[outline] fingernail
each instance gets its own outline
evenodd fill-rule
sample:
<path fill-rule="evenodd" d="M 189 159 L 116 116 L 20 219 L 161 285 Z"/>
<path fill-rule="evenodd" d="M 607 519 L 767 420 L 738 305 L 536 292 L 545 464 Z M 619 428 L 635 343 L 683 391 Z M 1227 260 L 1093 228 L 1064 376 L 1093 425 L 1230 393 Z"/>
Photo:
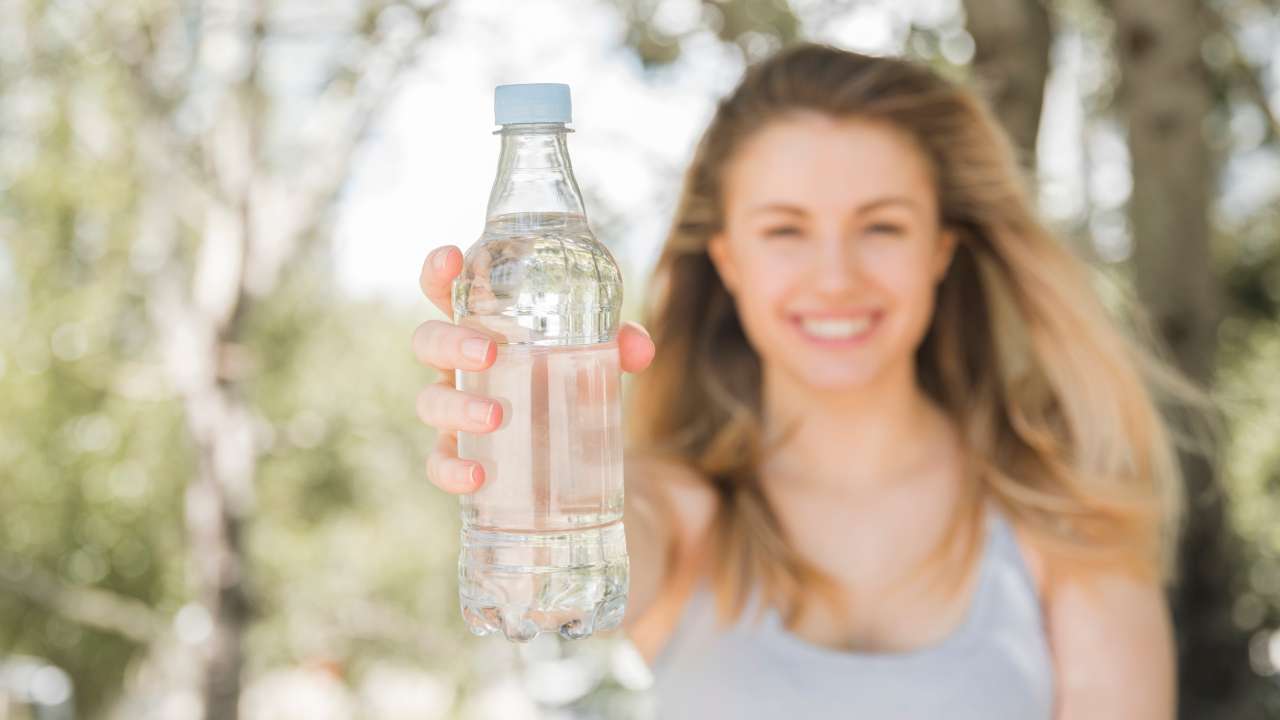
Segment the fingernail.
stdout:
<path fill-rule="evenodd" d="M 461 346 L 464 357 L 473 362 L 480 363 L 484 361 L 488 353 L 490 340 L 483 338 L 468 338 L 463 341 Z"/>
<path fill-rule="evenodd" d="M 478 465 L 473 464 L 468 466 L 465 476 L 465 480 L 469 486 L 474 488 L 480 484 Z"/>
<path fill-rule="evenodd" d="M 475 423 L 488 426 L 493 412 L 493 407 L 492 403 L 485 401 L 469 401 L 467 409 L 467 413 L 470 420 Z"/>
<path fill-rule="evenodd" d="M 472 488 L 476 487 L 476 466 L 468 464 L 462 469 L 458 471 L 458 481 L 465 487 Z"/>
<path fill-rule="evenodd" d="M 433 267 L 437 272 L 441 272 L 444 270 L 448 252 L 448 248 L 439 248 L 432 252 L 432 257 L 431 259 Z"/>

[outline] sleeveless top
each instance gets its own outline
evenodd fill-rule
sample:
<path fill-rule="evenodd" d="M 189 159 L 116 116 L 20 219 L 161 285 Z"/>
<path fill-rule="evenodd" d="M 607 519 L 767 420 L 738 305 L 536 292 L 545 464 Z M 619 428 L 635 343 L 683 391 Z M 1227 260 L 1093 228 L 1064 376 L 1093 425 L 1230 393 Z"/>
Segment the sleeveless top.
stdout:
<path fill-rule="evenodd" d="M 661 720 L 731 718 L 742 720 L 785 718 L 832 718 L 914 720 L 1050 720 L 1053 713 L 1053 670 L 1037 590 L 1008 522 L 994 506 L 987 512 L 984 546 L 967 614 L 959 627 L 941 641 L 921 649 L 897 653 L 851 652 L 816 645 L 786 630 L 776 609 L 767 609 L 759 624 L 751 622 L 760 598 L 757 590 L 734 626 L 726 630 L 717 629 L 713 595 L 705 579 L 700 579 L 670 638 L 653 662 L 653 695 Z"/>

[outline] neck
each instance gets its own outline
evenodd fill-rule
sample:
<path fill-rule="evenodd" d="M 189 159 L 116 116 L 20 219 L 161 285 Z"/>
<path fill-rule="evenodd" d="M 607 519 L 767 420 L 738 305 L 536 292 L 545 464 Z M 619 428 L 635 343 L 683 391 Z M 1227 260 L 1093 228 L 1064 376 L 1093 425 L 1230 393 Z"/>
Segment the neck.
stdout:
<path fill-rule="evenodd" d="M 765 460 L 761 475 L 765 484 L 789 488 L 861 494 L 886 489 L 926 467 L 945 443 L 948 425 L 944 414 L 917 385 L 913 364 L 908 363 L 853 391 L 838 393 L 808 387 L 777 370 L 766 366 L 764 374 L 764 407 L 766 434 L 771 438 L 794 424 L 798 425 L 788 441 Z"/>
<path fill-rule="evenodd" d="M 567 147 L 567 133 L 574 132 L 562 123 L 532 123 L 505 126 L 496 133 L 502 136 L 497 174 L 491 192 L 486 214 L 488 222 L 544 222 L 549 218 L 568 218 L 585 215 L 583 200 L 573 172 Z"/>

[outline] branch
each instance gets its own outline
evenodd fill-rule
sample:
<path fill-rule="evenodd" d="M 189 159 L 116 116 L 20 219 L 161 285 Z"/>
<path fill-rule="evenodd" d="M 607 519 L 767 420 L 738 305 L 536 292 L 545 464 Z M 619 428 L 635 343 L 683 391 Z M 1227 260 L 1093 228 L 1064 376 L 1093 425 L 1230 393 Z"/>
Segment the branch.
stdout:
<path fill-rule="evenodd" d="M 162 632 L 166 625 L 165 618 L 144 603 L 132 598 L 99 588 L 68 584 L 58 579 L 55 575 L 33 567 L 20 566 L 16 561 L 7 558 L 0 561 L 0 591 L 27 599 L 81 625 L 116 634 L 142 645 L 148 644 Z"/>
<path fill-rule="evenodd" d="M 424 19 L 422 28 L 418 35 L 406 42 L 404 49 L 395 55 L 383 81 L 371 84 L 362 97 L 355 100 L 356 107 L 346 124 L 346 129 L 328 155 L 336 159 L 330 163 L 328 172 L 303 184 L 313 189 L 304 202 L 300 217 L 306 218 L 308 222 L 297 230 L 302 236 L 315 230 L 321 220 L 321 210 L 331 204 L 342 187 L 349 173 L 355 152 L 366 137 L 374 120 L 386 106 L 398 88 L 404 74 L 430 34 L 426 26 L 428 21 Z M 439 11 L 437 6 L 432 12 Z"/>
<path fill-rule="evenodd" d="M 432 35 L 431 16 L 446 6 L 442 3 L 418 12 L 421 22 L 417 33 L 394 49 L 387 50 L 384 43 L 374 43 L 374 49 L 352 65 L 366 69 L 350 91 L 338 83 L 327 83 L 325 92 L 316 100 L 317 116 L 324 116 L 323 109 L 342 102 L 351 106 L 339 122 L 341 130 L 326 134 L 329 139 L 314 143 L 305 150 L 306 156 L 315 159 L 296 175 L 264 174 L 258 178 L 259 186 L 255 188 L 260 223 L 270 220 L 280 224 L 274 227 L 256 226 L 257 237 L 273 239 L 271 243 L 256 243 L 250 250 L 249 291 L 262 294 L 272 286 L 281 267 L 297 253 L 299 243 L 313 236 L 328 219 L 326 211 L 331 208 L 350 174 L 355 155 L 375 121 L 393 98 L 405 73 L 416 58 L 424 42 Z M 377 58 L 378 52 L 389 52 L 390 57 Z M 355 97 L 345 97 L 351 91 Z"/>

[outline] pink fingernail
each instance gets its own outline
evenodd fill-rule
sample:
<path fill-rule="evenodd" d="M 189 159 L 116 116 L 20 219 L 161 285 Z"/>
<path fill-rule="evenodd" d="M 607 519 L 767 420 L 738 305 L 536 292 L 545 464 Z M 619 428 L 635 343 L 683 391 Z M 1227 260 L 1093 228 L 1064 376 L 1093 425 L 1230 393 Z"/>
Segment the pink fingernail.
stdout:
<path fill-rule="evenodd" d="M 439 248 L 432 252 L 432 265 L 437 272 L 441 272 L 444 271 L 448 252 L 448 248 Z"/>
<path fill-rule="evenodd" d="M 490 424 L 492 419 L 493 407 L 492 403 L 485 401 L 472 401 L 468 403 L 467 412 L 469 418 L 472 422 L 486 426 Z"/>
<path fill-rule="evenodd" d="M 482 363 L 487 357 L 489 350 L 490 341 L 485 338 L 468 338 L 462 341 L 461 347 L 463 356 L 470 361 L 474 363 Z"/>

